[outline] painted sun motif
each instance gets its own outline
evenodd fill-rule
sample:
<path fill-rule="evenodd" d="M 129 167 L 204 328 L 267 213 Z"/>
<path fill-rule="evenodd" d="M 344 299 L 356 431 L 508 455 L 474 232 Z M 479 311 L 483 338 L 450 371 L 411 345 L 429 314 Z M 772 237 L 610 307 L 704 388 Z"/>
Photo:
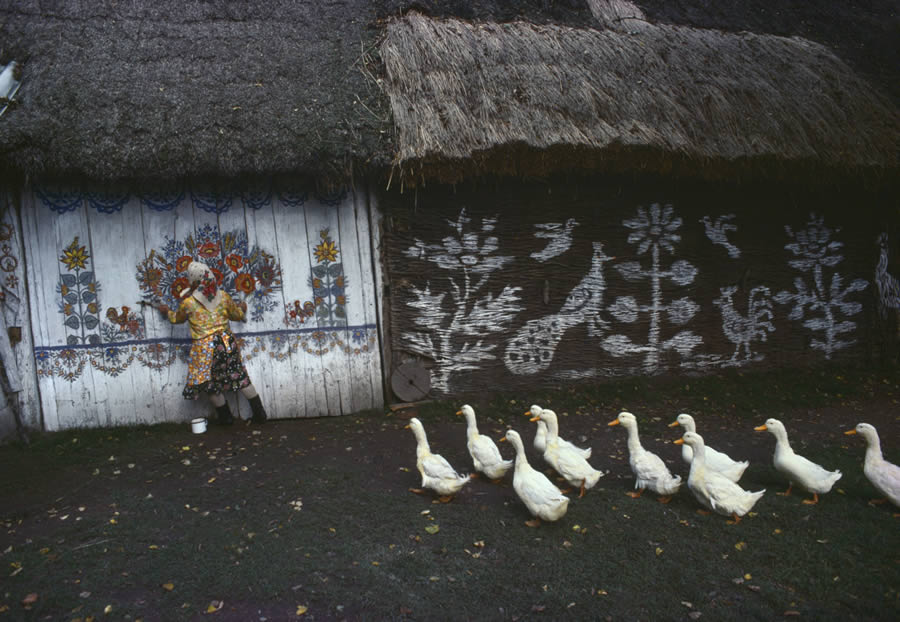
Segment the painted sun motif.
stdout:
<path fill-rule="evenodd" d="M 321 263 L 328 262 L 333 262 L 337 260 L 338 251 L 335 242 L 329 239 L 324 239 L 321 243 L 315 247 L 314 253 L 316 260 Z M 322 231 L 327 234 L 327 230 Z"/>
<path fill-rule="evenodd" d="M 86 246 L 78 246 L 79 238 L 76 236 L 70 245 L 63 250 L 63 253 L 60 257 L 60 262 L 67 266 L 68 270 L 84 269 L 90 256 L 86 251 Z"/>
<path fill-rule="evenodd" d="M 672 205 L 666 205 L 662 207 L 658 204 L 652 204 L 648 212 L 644 207 L 639 207 L 637 218 L 622 221 L 624 225 L 633 231 L 628 238 L 628 242 L 632 244 L 639 243 L 637 254 L 644 254 L 653 245 L 657 245 L 672 253 L 674 252 L 674 245 L 681 241 L 681 235 L 675 232 L 680 228 L 683 220 L 679 217 L 673 217 L 674 209 Z"/>

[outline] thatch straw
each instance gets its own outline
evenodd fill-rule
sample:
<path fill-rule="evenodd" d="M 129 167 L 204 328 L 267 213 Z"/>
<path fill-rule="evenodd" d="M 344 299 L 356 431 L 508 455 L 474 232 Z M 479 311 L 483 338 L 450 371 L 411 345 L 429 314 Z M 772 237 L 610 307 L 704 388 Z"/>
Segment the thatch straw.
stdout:
<path fill-rule="evenodd" d="M 22 174 L 87 177 L 99 180 L 300 173 L 345 180 L 353 162 L 370 162 L 381 156 L 389 164 L 389 114 L 382 93 L 366 75 L 376 33 L 368 27 L 373 19 L 364 0 L 342 2 L 163 0 L 148 2 L 18 0 L 0 8 L 0 61 L 18 60 L 23 65 L 23 81 L 14 105 L 0 118 L 0 170 L 15 170 Z"/>
<path fill-rule="evenodd" d="M 386 84 L 399 141 L 395 163 L 409 184 L 431 178 L 449 182 L 480 173 L 544 174 L 572 168 L 612 171 L 643 170 L 709 178 L 802 176 L 814 181 L 825 172 L 879 178 L 898 174 L 899 123 L 896 108 L 823 46 L 806 40 L 746 33 L 736 34 L 666 25 L 649 25 L 634 33 L 524 23 L 471 23 L 452 19 L 438 20 L 413 13 L 390 24 L 380 50 L 389 78 Z"/>

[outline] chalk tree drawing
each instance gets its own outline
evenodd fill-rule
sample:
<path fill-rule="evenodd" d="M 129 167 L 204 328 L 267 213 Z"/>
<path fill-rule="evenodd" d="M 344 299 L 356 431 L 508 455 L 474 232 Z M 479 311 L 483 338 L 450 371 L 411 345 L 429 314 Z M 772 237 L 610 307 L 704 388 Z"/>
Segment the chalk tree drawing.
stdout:
<path fill-rule="evenodd" d="M 647 344 L 635 344 L 626 335 L 613 335 L 603 340 L 602 347 L 614 356 L 619 357 L 639 353 L 645 354 L 643 365 L 644 373 L 653 373 L 659 370 L 661 351 L 674 350 L 684 357 L 689 356 L 694 348 L 702 342 L 702 338 L 687 329 L 667 340 L 661 341 L 661 323 L 665 312 L 672 324 L 683 325 L 690 321 L 699 310 L 699 305 L 686 297 L 665 303 L 662 298 L 662 280 L 667 279 L 682 287 L 693 282 L 698 271 L 692 264 L 684 260 L 674 261 L 667 271 L 661 267 L 660 248 L 674 254 L 674 246 L 682 239 L 677 231 L 682 225 L 681 217 L 673 217 L 674 211 L 673 205 L 652 204 L 649 210 L 639 206 L 636 218 L 623 221 L 624 226 L 634 231 L 628 235 L 628 243 L 637 245 L 637 255 L 643 255 L 650 251 L 650 268 L 645 270 L 638 261 L 618 263 L 615 268 L 628 281 L 650 280 L 651 302 L 640 306 L 633 296 L 619 297 L 607 310 L 619 321 L 629 323 L 637 321 L 640 314 L 649 314 L 650 325 Z"/>
<path fill-rule="evenodd" d="M 538 238 L 550 239 L 550 241 L 543 250 L 531 253 L 531 257 L 539 261 L 544 262 L 552 258 L 560 255 L 570 248 L 572 241 L 572 231 L 574 227 L 578 225 L 574 218 L 569 218 L 565 224 L 557 223 L 549 223 L 535 224 L 535 228 L 540 229 L 534 235 Z"/>
<path fill-rule="evenodd" d="M 758 286 L 751 289 L 748 296 L 746 317 L 734 308 L 733 295 L 739 290 L 737 286 L 720 287 L 720 296 L 713 300 L 713 304 L 720 308 L 723 320 L 723 331 L 727 339 L 735 344 L 735 350 L 730 360 L 730 364 L 737 364 L 754 360 L 761 360 L 763 355 L 754 356 L 750 345 L 755 341 L 767 341 L 767 334 L 775 330 L 771 320 L 773 316 L 769 289 L 764 286 Z M 742 347 L 745 355 L 740 360 L 739 355 Z"/>
<path fill-rule="evenodd" d="M 738 230 L 736 226 L 725 221 L 736 218 L 734 213 L 720 216 L 713 222 L 709 215 L 705 216 L 699 221 L 705 225 L 705 231 L 707 238 L 715 244 L 723 246 L 726 250 L 731 258 L 739 258 L 741 253 L 740 249 L 728 241 L 726 232 Z"/>
<path fill-rule="evenodd" d="M 599 316 L 602 305 L 605 282 L 601 266 L 612 259 L 602 252 L 602 242 L 593 242 L 593 254 L 590 271 L 570 293 L 559 312 L 545 317 L 528 321 L 513 337 L 508 344 L 504 356 L 504 363 L 513 374 L 533 374 L 547 368 L 553 360 L 555 351 L 564 333 L 569 329 L 583 322 L 588 321 L 588 334 L 592 337 L 598 337 L 605 323 Z"/>
<path fill-rule="evenodd" d="M 886 319 L 889 309 L 900 309 L 900 286 L 896 277 L 887 272 L 889 255 L 888 252 L 889 249 L 887 233 L 880 233 L 877 239 L 877 243 L 879 247 L 879 258 L 875 272 L 875 281 L 878 292 L 878 310 L 882 319 Z"/>
<path fill-rule="evenodd" d="M 826 359 L 830 359 L 834 351 L 852 345 L 856 340 L 841 340 L 838 336 L 855 330 L 856 323 L 848 320 L 838 321 L 836 315 L 853 316 L 862 311 L 862 303 L 844 300 L 848 295 L 866 288 L 868 284 L 864 279 L 855 279 L 847 287 L 843 288 L 843 277 L 835 271 L 831 275 L 830 285 L 826 286 L 824 270 L 833 268 L 843 260 L 843 255 L 836 253 L 844 244 L 831 239 L 833 233 L 838 233 L 840 229 L 833 231 L 823 225 L 824 219 L 811 214 L 806 229 L 794 233 L 790 226 L 785 226 L 786 234 L 795 241 L 784 246 L 797 258 L 788 261 L 789 265 L 799 271 L 811 273 L 812 282 L 808 283 L 801 277 L 796 277 L 794 282 L 795 292 L 781 291 L 773 298 L 780 304 L 795 304 L 788 317 L 792 320 L 802 320 L 805 313 L 821 312 L 821 317 L 810 317 L 803 322 L 803 326 L 813 331 L 824 331 L 824 339 L 813 338 L 810 346 L 825 353 Z"/>
<path fill-rule="evenodd" d="M 412 352 L 434 360 L 432 387 L 440 393 L 449 392 L 451 374 L 480 369 L 482 362 L 498 358 L 493 352 L 497 344 L 486 344 L 482 338 L 490 334 L 505 332 L 513 316 L 521 311 L 518 293 L 522 288 L 506 285 L 496 298 L 491 292 L 479 298 L 478 293 L 487 283 L 492 273 L 500 269 L 514 257 L 494 254 L 498 247 L 498 238 L 490 233 L 495 229 L 497 218 L 482 218 L 480 233 L 468 230 L 472 219 L 467 216 L 463 207 L 456 221 L 447 221 L 455 233 L 444 238 L 440 244 L 427 244 L 418 239 L 404 253 L 407 257 L 428 261 L 451 273 L 447 278 L 450 286 L 449 292 L 432 292 L 430 280 L 423 289 L 413 286 L 412 291 L 415 298 L 406 303 L 419 311 L 414 322 L 422 331 L 401 334 L 401 340 Z M 443 302 L 450 293 L 449 306 Z"/>

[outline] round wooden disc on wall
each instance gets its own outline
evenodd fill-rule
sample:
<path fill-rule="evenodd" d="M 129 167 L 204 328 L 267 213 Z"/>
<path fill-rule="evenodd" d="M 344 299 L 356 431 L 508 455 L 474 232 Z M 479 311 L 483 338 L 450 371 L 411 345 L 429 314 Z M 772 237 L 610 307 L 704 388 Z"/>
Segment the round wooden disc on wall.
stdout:
<path fill-rule="evenodd" d="M 391 387 L 395 395 L 404 402 L 412 402 L 424 399 L 430 391 L 431 386 L 430 373 L 425 367 L 417 363 L 409 362 L 400 365 L 394 371 L 391 378 Z"/>

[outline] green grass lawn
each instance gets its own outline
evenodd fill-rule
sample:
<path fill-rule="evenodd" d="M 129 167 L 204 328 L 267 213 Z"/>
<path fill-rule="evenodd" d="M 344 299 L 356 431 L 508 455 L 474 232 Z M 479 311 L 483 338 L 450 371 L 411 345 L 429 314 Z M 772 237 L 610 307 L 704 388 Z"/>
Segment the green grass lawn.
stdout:
<path fill-rule="evenodd" d="M 500 485 L 475 479 L 449 504 L 407 491 L 420 484 L 415 468 L 415 441 L 405 424 L 412 413 L 423 421 L 432 447 L 461 471 L 470 471 L 463 418 L 453 415 L 462 402 L 432 402 L 412 411 L 370 412 L 340 418 L 276 421 L 261 427 L 236 426 L 193 436 L 187 424 L 107 430 L 84 430 L 42 435 L 27 446 L 13 444 L 0 448 L 0 526 L 0 620 L 386 620 L 506 620 L 573 619 L 650 620 L 895 619 L 900 615 L 900 522 L 890 506 L 868 506 L 874 491 L 862 475 L 863 441 L 842 433 L 864 419 L 879 428 L 886 458 L 900 463 L 897 370 L 820 370 L 793 374 L 729 375 L 712 378 L 628 381 L 516 396 L 471 397 L 481 432 L 498 439 L 509 426 L 522 432 L 533 467 L 546 467 L 531 445 L 533 426 L 522 413 L 534 402 L 556 409 L 565 438 L 593 447 L 592 465 L 610 472 L 556 523 L 527 528 L 528 513 L 511 488 L 511 475 Z M 728 525 L 724 516 L 698 516 L 696 502 L 686 487 L 666 506 L 649 494 L 634 500 L 624 494 L 633 488 L 623 430 L 605 426 L 623 408 L 637 414 L 644 447 L 661 455 L 675 473 L 688 474 L 668 425 L 679 412 L 692 412 L 707 443 L 752 462 L 741 484 L 768 492 L 740 525 Z M 751 429 L 772 415 L 786 422 L 795 451 L 845 475 L 817 506 L 802 505 L 803 494 L 777 496 L 787 485 L 770 465 L 775 438 Z"/>

